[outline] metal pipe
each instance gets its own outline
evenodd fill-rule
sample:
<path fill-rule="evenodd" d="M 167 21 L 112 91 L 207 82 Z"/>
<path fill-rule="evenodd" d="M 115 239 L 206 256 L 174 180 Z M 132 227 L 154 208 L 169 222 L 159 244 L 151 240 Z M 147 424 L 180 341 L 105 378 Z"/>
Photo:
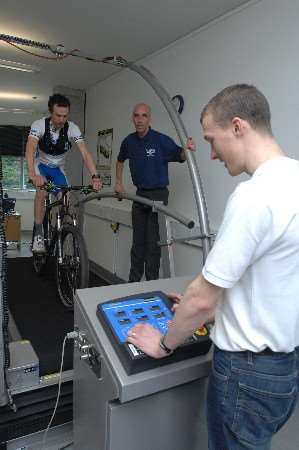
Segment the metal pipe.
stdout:
<path fill-rule="evenodd" d="M 150 200 L 143 197 L 125 193 L 119 194 L 114 193 L 116 192 L 100 192 L 95 194 L 91 194 L 87 197 L 77 202 L 74 206 L 79 206 L 88 202 L 95 199 L 108 198 L 115 198 L 119 200 L 125 199 L 130 201 L 140 203 L 152 207 L 153 211 L 159 211 L 166 215 L 171 217 L 178 221 L 190 229 L 194 227 L 195 224 L 194 221 L 187 218 L 179 213 L 171 210 L 163 205 L 159 202 Z"/>
<path fill-rule="evenodd" d="M 185 152 L 190 174 L 198 213 L 198 217 L 202 235 L 203 261 L 204 263 L 211 248 L 210 228 L 209 223 L 207 207 L 206 203 L 201 179 L 194 154 L 190 151 Z M 162 102 L 169 115 L 178 135 L 182 147 L 184 148 L 188 135 L 187 131 L 181 118 L 175 108 L 167 92 L 160 84 L 156 78 L 147 68 L 128 62 L 123 62 L 123 66 L 127 67 L 131 70 L 136 72 L 149 83 Z"/>
<path fill-rule="evenodd" d="M 50 51 L 58 56 L 68 55 L 74 57 L 83 58 L 87 60 L 109 64 L 120 67 L 127 68 L 139 74 L 151 86 L 162 102 L 175 128 L 182 147 L 184 148 L 188 135 L 187 131 L 181 118 L 174 106 L 167 92 L 157 79 L 148 69 L 143 66 L 139 66 L 134 63 L 129 62 L 123 58 L 119 56 L 106 57 L 101 59 L 85 55 L 77 50 L 67 51 L 63 45 L 52 46 L 48 44 L 3 34 L 0 34 L 0 40 L 7 41 L 5 42 L 35 47 Z M 199 224 L 201 229 L 203 254 L 203 262 L 205 262 L 207 255 L 211 248 L 211 235 L 210 231 L 207 207 L 205 199 L 203 187 L 201 179 L 194 154 L 191 152 L 187 151 L 185 152 L 193 188 L 197 208 Z"/>

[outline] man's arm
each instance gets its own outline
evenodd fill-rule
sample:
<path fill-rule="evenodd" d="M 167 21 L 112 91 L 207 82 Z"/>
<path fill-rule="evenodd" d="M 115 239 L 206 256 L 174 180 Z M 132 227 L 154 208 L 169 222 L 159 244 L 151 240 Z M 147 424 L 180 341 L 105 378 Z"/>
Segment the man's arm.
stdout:
<path fill-rule="evenodd" d="M 206 281 L 202 275 L 199 275 L 187 288 L 179 305 L 176 309 L 175 314 L 164 340 L 165 345 L 170 349 L 174 349 L 185 341 L 189 337 L 193 334 L 195 330 L 211 320 L 214 315 L 216 306 L 222 297 L 223 289 Z M 149 325 L 145 324 L 140 324 L 131 329 L 128 333 L 128 341 L 135 345 L 147 354 L 156 358 L 161 358 L 168 355 L 160 348 L 160 342 L 161 336 L 160 332 Z"/>
<path fill-rule="evenodd" d="M 35 173 L 35 169 L 34 165 L 36 149 L 37 147 L 38 141 L 36 138 L 29 135 L 26 146 L 26 159 L 27 163 L 28 175 L 34 186 L 37 187 L 42 186 L 45 182 L 45 178 Z"/>
<path fill-rule="evenodd" d="M 173 349 L 182 343 L 193 334 L 196 329 L 211 321 L 214 317 L 216 305 L 222 299 L 223 289 L 210 283 L 201 275 L 198 275 L 187 288 L 179 305 L 176 309 L 176 312 L 172 321 L 169 327 L 165 341 L 166 346 Z"/>
<path fill-rule="evenodd" d="M 84 141 L 82 140 L 77 142 L 76 143 L 82 156 L 84 163 L 88 170 L 91 176 L 97 176 L 97 170 L 91 154 L 88 150 Z M 102 188 L 102 183 L 99 177 L 92 179 L 92 183 L 93 189 L 98 190 Z"/>
<path fill-rule="evenodd" d="M 116 178 L 115 187 L 114 189 L 116 193 L 122 193 L 124 192 L 123 181 L 123 176 L 124 162 L 117 160 L 116 165 Z"/>

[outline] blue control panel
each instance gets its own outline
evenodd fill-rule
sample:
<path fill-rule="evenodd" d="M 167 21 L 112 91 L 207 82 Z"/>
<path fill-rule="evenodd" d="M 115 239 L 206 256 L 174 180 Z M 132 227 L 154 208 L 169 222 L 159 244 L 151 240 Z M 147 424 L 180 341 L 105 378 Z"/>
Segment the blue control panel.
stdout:
<path fill-rule="evenodd" d="M 120 343 L 126 342 L 128 330 L 138 323 L 148 323 L 159 330 L 164 335 L 167 331 L 167 322 L 172 319 L 173 315 L 169 308 L 164 302 L 160 296 L 156 295 L 155 296 L 146 298 L 140 297 L 98 305 L 99 308 L 101 308 Z"/>
<path fill-rule="evenodd" d="M 166 334 L 168 327 L 168 321 L 172 320 L 173 315 L 172 308 L 173 303 L 166 294 L 160 291 L 154 291 L 111 300 L 97 305 L 97 315 L 103 327 L 110 339 L 124 367 L 128 374 L 132 374 L 157 367 L 167 364 L 207 353 L 211 345 L 208 329 L 204 327 L 199 329 L 191 336 L 170 356 L 166 358 L 158 359 L 150 358 L 138 348 L 131 343 L 127 342 L 127 334 L 130 328 L 134 327 L 137 323 L 147 323 L 159 330 L 161 334 Z"/>

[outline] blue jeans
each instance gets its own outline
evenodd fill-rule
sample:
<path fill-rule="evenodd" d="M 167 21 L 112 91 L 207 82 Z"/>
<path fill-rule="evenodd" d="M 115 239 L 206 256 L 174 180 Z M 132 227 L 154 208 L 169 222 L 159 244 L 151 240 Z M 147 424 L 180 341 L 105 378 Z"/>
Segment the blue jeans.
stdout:
<path fill-rule="evenodd" d="M 215 348 L 211 375 L 209 381 L 207 404 L 207 415 L 209 439 L 209 450 L 269 450 L 271 446 L 271 440 L 274 434 L 281 428 L 291 415 L 296 405 L 298 390 L 299 349 L 291 353 L 256 354 L 248 351 L 242 352 L 228 352 Z"/>

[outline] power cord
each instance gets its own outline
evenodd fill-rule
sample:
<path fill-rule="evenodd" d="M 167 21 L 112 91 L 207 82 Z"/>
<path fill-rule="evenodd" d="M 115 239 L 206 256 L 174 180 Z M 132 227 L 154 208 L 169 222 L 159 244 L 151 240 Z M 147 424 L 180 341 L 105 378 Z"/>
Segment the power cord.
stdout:
<path fill-rule="evenodd" d="M 53 413 L 46 429 L 43 436 L 42 445 L 41 450 L 44 450 L 47 438 L 48 432 L 54 419 L 57 409 L 60 397 L 62 380 L 62 374 L 64 358 L 65 349 L 65 345 L 67 340 L 75 339 L 79 336 L 77 331 L 73 331 L 68 333 L 67 333 L 63 341 L 61 357 L 60 369 L 59 376 L 58 389 L 56 401 Z M 72 444 L 68 444 L 65 448 L 64 446 L 63 449 L 68 447 Z"/>
<path fill-rule="evenodd" d="M 59 448 L 58 450 L 64 450 L 70 447 L 72 447 L 70 446 L 74 443 L 72 442 L 69 443 L 64 446 Z"/>

